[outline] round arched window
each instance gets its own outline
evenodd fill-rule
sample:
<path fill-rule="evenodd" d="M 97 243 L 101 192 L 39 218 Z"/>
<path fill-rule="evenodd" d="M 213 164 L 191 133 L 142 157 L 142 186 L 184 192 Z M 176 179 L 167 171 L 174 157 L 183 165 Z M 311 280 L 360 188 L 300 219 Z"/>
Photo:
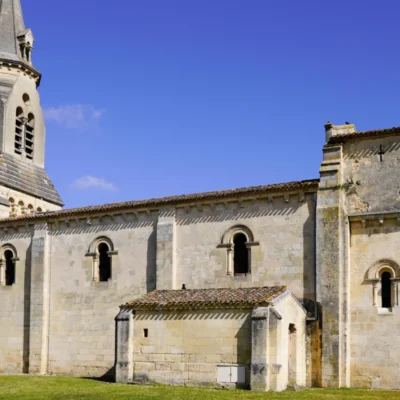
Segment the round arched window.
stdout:
<path fill-rule="evenodd" d="M 249 263 L 248 250 L 246 245 L 247 237 L 243 233 L 239 233 L 234 236 L 233 242 L 234 246 L 234 275 L 246 275 L 249 271 Z"/>

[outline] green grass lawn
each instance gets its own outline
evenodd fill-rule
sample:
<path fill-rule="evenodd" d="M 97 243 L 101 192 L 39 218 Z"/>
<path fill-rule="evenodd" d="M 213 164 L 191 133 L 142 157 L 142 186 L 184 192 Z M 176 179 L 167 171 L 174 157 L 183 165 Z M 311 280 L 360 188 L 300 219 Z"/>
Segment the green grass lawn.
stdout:
<path fill-rule="evenodd" d="M 155 400 L 159 399 L 206 400 L 212 400 L 277 399 L 281 400 L 292 399 L 323 400 L 338 399 L 363 400 L 400 399 L 400 392 L 392 391 L 340 390 L 332 390 L 310 389 L 297 392 L 269 393 L 253 393 L 248 391 L 234 390 L 218 390 L 198 389 L 179 387 L 151 386 L 140 386 L 113 384 L 86 379 L 58 377 L 7 376 L 0 376 L 0 399 L 37 400 L 77 399 L 92 400 L 109 400 L 150 399 Z"/>

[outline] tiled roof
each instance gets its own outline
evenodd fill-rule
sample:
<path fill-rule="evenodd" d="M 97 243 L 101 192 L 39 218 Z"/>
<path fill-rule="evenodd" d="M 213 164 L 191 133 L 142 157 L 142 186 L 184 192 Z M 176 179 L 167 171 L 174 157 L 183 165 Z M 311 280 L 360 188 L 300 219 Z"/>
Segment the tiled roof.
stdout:
<path fill-rule="evenodd" d="M 216 308 L 220 307 L 225 308 L 249 307 L 251 308 L 260 304 L 267 305 L 276 298 L 287 291 L 287 286 L 276 286 L 274 287 L 242 288 L 236 289 L 207 289 L 185 290 L 157 290 L 124 305 L 121 307 L 136 310 L 154 310 L 185 309 Z"/>
<path fill-rule="evenodd" d="M 374 130 L 359 132 L 350 133 L 334 135 L 330 137 L 328 144 L 333 144 L 346 142 L 348 140 L 356 139 L 371 138 L 391 136 L 395 136 L 400 135 L 400 127 L 395 127 L 391 128 Z"/>
<path fill-rule="evenodd" d="M 34 165 L 23 162 L 7 154 L 0 154 L 0 184 L 12 189 L 23 192 L 27 194 L 47 201 L 60 206 L 64 205 L 58 193 L 44 169 Z"/>
<path fill-rule="evenodd" d="M 21 61 L 17 38 L 20 33 L 26 30 L 25 28 L 20 1 L 16 0 L 2 0 L 0 3 L 0 57 L 10 60 Z"/>
<path fill-rule="evenodd" d="M 293 182 L 250 187 L 192 194 L 159 198 L 153 199 L 123 202 L 95 206 L 91 206 L 57 211 L 33 215 L 26 215 L 9 218 L 1 221 L 13 222 L 11 221 L 27 221 L 40 219 L 45 220 L 53 218 L 67 218 L 94 213 L 111 212 L 151 207 L 173 206 L 183 204 L 187 204 L 200 201 L 218 201 L 255 195 L 259 195 L 300 190 L 305 191 L 317 191 L 319 183 L 318 178 L 313 180 L 297 181 Z"/>

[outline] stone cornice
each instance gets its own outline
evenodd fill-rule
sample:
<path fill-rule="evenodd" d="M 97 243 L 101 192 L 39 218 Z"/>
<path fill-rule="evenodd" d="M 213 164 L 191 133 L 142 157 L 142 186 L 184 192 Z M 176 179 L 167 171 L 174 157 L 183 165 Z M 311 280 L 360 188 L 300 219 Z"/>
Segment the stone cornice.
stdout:
<path fill-rule="evenodd" d="M 275 198 L 281 198 L 288 204 L 291 196 L 296 196 L 299 202 L 305 202 L 305 193 L 317 193 L 319 180 L 310 181 L 294 182 L 286 184 L 280 184 L 213 192 L 167 197 L 156 199 L 143 200 L 77 208 L 30 215 L 18 216 L 0 220 L 0 226 L 8 225 L 35 224 L 40 221 L 45 221 L 52 223 L 63 221 L 82 220 L 84 224 L 90 225 L 92 220 L 96 218 L 114 218 L 118 216 L 130 219 L 133 214 L 137 221 L 141 215 L 145 214 L 149 217 L 156 217 L 166 209 L 185 210 L 186 213 L 203 211 L 203 207 L 207 206 L 214 210 L 217 205 L 222 206 L 226 209 L 234 204 L 238 204 L 240 209 L 259 202 L 273 203 Z"/>
<path fill-rule="evenodd" d="M 348 215 L 348 218 L 350 222 L 361 222 L 364 228 L 365 227 L 366 227 L 368 221 L 378 221 L 380 225 L 384 224 L 385 220 L 396 219 L 399 224 L 400 224 L 400 210 L 398 211 L 389 211 L 375 212 L 359 214 L 352 214 Z"/>
<path fill-rule="evenodd" d="M 11 60 L 1 59 L 0 57 L 0 69 L 2 68 L 15 69 L 27 75 L 32 77 L 35 81 L 36 82 L 36 86 L 39 87 L 40 85 L 41 80 L 42 76 L 41 73 L 31 66 L 22 62 L 15 61 Z"/>

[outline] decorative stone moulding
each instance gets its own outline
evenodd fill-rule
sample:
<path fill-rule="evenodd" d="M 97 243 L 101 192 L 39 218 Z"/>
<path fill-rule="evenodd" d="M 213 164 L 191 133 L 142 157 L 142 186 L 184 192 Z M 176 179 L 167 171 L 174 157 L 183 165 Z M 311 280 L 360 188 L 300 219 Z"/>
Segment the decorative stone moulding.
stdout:
<path fill-rule="evenodd" d="M 368 270 L 366 276 L 366 282 L 372 284 L 372 305 L 378 308 L 378 314 L 391 314 L 394 308 L 399 306 L 399 293 L 398 284 L 400 281 L 400 268 L 399 264 L 392 260 L 388 259 L 382 259 L 373 264 Z M 389 272 L 391 276 L 391 283 L 392 281 L 391 289 L 392 307 L 387 308 L 383 308 L 381 304 L 380 305 L 381 299 L 380 294 L 382 274 L 386 272 Z"/>
<path fill-rule="evenodd" d="M 400 212 L 385 212 L 383 213 L 373 213 L 357 214 L 349 215 L 348 217 L 350 222 L 361 222 L 363 228 L 368 228 L 368 222 L 372 222 L 379 223 L 380 226 L 385 226 L 386 222 L 392 220 L 396 220 L 400 226 Z"/>
<path fill-rule="evenodd" d="M 247 226 L 243 225 L 237 225 L 230 228 L 226 231 L 222 237 L 221 242 L 217 247 L 226 249 L 227 253 L 226 257 L 227 263 L 226 268 L 228 276 L 234 276 L 234 240 L 235 236 L 239 234 L 243 234 L 246 238 L 246 243 L 245 243 L 248 253 L 248 263 L 249 269 L 247 275 L 251 274 L 251 270 L 252 260 L 251 253 L 252 247 L 259 246 L 259 242 L 254 240 L 254 236 L 252 232 Z"/>
<path fill-rule="evenodd" d="M 22 63 L 10 61 L 8 60 L 0 60 L 0 69 L 6 68 L 9 71 L 13 70 L 13 69 L 23 74 L 32 78 L 36 82 L 37 88 L 40 84 L 41 78 L 41 74 L 36 70 L 34 68 Z"/>

